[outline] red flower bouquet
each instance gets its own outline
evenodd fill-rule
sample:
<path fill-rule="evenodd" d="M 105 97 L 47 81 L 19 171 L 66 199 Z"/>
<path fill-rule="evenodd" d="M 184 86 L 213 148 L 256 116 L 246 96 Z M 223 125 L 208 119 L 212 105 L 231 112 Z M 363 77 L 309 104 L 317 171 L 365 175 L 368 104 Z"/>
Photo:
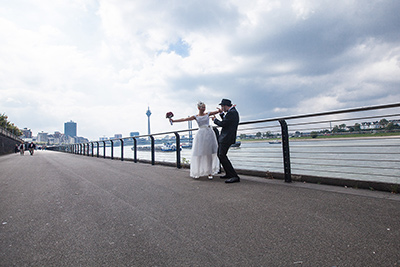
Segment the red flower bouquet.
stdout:
<path fill-rule="evenodd" d="M 171 126 L 173 124 L 171 120 L 174 115 L 172 112 L 167 112 L 166 114 L 166 118 L 170 120 Z"/>

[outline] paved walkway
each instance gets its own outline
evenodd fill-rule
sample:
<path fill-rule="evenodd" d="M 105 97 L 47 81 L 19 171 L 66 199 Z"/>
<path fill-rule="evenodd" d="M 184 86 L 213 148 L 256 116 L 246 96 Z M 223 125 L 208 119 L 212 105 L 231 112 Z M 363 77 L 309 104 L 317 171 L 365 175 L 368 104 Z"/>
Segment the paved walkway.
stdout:
<path fill-rule="evenodd" d="M 242 183 L 226 184 L 219 177 L 211 181 L 205 178 L 194 180 L 188 177 L 188 169 L 178 169 L 171 167 L 105 159 L 46 151 L 38 151 L 34 156 L 14 154 L 0 157 L 0 266 L 340 266 L 400 266 L 400 196 L 388 193 L 300 183 L 286 184 L 282 181 L 242 176 Z"/>

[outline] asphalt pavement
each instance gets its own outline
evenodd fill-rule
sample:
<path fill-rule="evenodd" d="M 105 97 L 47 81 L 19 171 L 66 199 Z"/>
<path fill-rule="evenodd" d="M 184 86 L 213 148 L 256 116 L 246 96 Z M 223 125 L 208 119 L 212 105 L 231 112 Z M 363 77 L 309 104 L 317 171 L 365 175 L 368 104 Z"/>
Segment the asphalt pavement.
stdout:
<path fill-rule="evenodd" d="M 241 175 L 241 183 L 225 184 L 223 179 L 208 180 L 206 176 L 196 180 L 189 178 L 189 170 L 165 166 L 106 159 L 47 151 L 37 151 L 33 156 L 13 154 L 0 157 L 0 266 L 400 266 L 400 194 L 313 184 L 295 183 L 287 184 L 280 180 L 272 180 Z"/>

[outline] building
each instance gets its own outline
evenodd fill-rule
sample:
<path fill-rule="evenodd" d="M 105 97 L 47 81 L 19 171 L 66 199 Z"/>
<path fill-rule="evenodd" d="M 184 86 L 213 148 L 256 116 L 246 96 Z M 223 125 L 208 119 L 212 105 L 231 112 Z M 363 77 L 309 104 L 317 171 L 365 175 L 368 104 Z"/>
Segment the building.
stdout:
<path fill-rule="evenodd" d="M 75 137 L 77 136 L 77 123 L 76 123 L 71 120 L 72 121 L 64 123 L 64 134 L 68 136 Z"/>
<path fill-rule="evenodd" d="M 76 137 L 74 139 L 76 144 L 77 143 L 87 143 L 90 141 L 86 138 L 82 137 Z"/>
<path fill-rule="evenodd" d="M 48 133 L 42 132 L 40 133 L 38 133 L 37 138 L 37 142 L 42 143 L 47 143 L 48 141 Z"/>
<path fill-rule="evenodd" d="M 133 137 L 141 135 L 138 133 L 140 132 L 130 132 L 130 137 Z"/>
<path fill-rule="evenodd" d="M 25 128 L 20 131 L 23 133 L 23 137 L 28 138 L 32 138 L 32 131 L 30 129 L 26 128 Z"/>

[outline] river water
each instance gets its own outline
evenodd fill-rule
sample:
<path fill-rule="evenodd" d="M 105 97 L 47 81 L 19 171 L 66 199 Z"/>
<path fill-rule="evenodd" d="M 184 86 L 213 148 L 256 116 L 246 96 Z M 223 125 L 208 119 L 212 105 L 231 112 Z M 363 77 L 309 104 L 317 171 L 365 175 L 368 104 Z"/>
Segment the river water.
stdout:
<path fill-rule="evenodd" d="M 291 169 L 292 174 L 297 175 L 309 175 L 338 178 L 395 183 L 400 184 L 400 137 L 394 138 L 374 138 L 352 139 L 348 138 L 335 140 L 325 139 L 309 139 L 306 141 L 290 141 Z M 282 144 L 271 144 L 267 141 L 257 141 L 255 142 L 242 142 L 240 148 L 231 148 L 227 154 L 235 168 L 271 172 L 283 172 Z M 155 161 L 170 162 L 176 162 L 176 152 L 166 152 L 156 151 L 155 156 Z M 191 154 L 191 149 L 184 148 L 181 152 L 181 161 L 186 161 L 190 162 Z M 142 159 L 151 160 L 151 155 L 150 151 L 138 151 L 137 154 L 138 159 Z M 124 158 L 134 158 L 132 146 L 124 146 Z M 114 157 L 120 157 L 122 149 L 118 146 L 114 148 Z M 106 146 L 106 155 L 111 156 L 111 148 Z M 103 148 L 100 146 L 99 154 L 103 155 Z M 96 153 L 96 146 L 94 153 Z"/>

